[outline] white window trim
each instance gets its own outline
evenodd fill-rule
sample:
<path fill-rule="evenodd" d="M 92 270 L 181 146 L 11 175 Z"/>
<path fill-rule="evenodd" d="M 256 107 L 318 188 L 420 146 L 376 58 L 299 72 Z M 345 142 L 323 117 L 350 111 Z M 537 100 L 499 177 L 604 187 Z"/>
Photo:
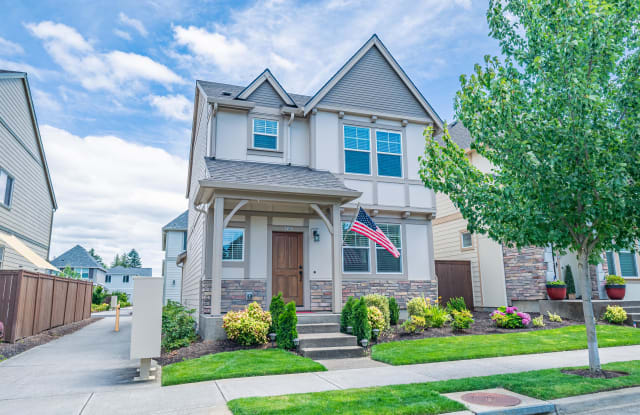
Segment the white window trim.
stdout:
<path fill-rule="evenodd" d="M 376 274 L 387 275 L 392 275 L 396 274 L 399 275 L 403 275 L 404 271 L 403 266 L 403 256 L 402 258 L 404 247 L 398 248 L 400 255 L 399 259 L 400 261 L 400 272 L 382 272 L 378 271 L 378 249 L 387 251 L 386 249 L 380 246 L 379 248 L 376 242 L 373 242 L 374 247 L 375 251 L 376 267 Z M 394 223 L 379 223 L 378 225 L 382 224 L 389 225 L 398 225 L 399 229 L 399 237 L 402 244 L 402 225 Z"/>
<path fill-rule="evenodd" d="M 242 259 L 222 259 L 223 262 L 244 262 L 245 258 L 246 240 L 246 233 L 244 228 L 240 228 L 228 227 L 223 230 L 223 241 L 222 246 L 224 250 L 224 230 L 238 230 L 242 232 Z M 221 257 L 223 253 L 224 252 L 220 252 Z"/>
<path fill-rule="evenodd" d="M 130 276 L 128 275 L 123 275 L 122 278 L 122 283 L 125 284 L 129 284 L 130 282 Z M 126 283 L 124 280 L 126 276 L 127 280 Z"/>
<path fill-rule="evenodd" d="M 342 146 L 345 153 L 343 157 L 344 161 L 344 165 L 343 167 L 344 173 L 349 175 L 366 176 L 370 177 L 373 176 L 373 168 L 372 157 L 373 155 L 371 133 L 373 128 L 360 126 L 352 124 L 344 123 L 342 130 Z M 352 127 L 366 129 L 369 131 L 369 150 L 365 150 L 355 149 L 346 148 L 345 143 L 346 138 L 345 135 L 345 127 Z M 369 174 L 361 173 L 347 172 L 346 163 L 346 151 L 364 152 L 369 154 Z"/>
<path fill-rule="evenodd" d="M 460 244 L 461 250 L 470 250 L 474 248 L 473 235 L 472 233 L 467 230 L 463 230 L 459 232 L 460 238 Z M 469 246 L 465 246 L 464 243 L 464 235 L 466 234 L 470 234 L 471 238 L 471 243 Z"/>
<path fill-rule="evenodd" d="M 255 117 L 251 119 L 252 128 L 251 143 L 251 150 L 269 151 L 273 151 L 275 152 L 279 151 L 280 145 L 279 140 L 280 126 L 280 122 L 277 120 L 266 118 Z M 274 135 L 272 134 L 260 133 L 260 135 L 275 137 L 276 141 L 276 148 L 274 149 L 262 147 L 257 147 L 255 143 L 255 134 L 256 136 L 255 127 L 255 120 L 271 121 L 276 123 L 276 134 Z"/>
<path fill-rule="evenodd" d="M 0 246 L 0 270 L 1 270 L 3 265 L 6 251 L 4 246 Z"/>
<path fill-rule="evenodd" d="M 4 203 L 4 202 L 6 194 L 7 193 L 0 195 L 0 206 L 10 210 L 13 202 L 13 195 L 15 188 L 15 177 L 9 173 L 6 169 L 0 167 L 0 173 L 3 172 L 7 175 L 8 180 L 11 180 L 11 187 L 9 195 L 9 203 L 8 205 Z"/>
<path fill-rule="evenodd" d="M 404 162 L 403 158 L 404 156 L 402 143 L 403 139 L 402 132 L 395 130 L 375 129 L 376 136 L 375 137 L 375 143 L 376 159 L 379 154 L 383 154 L 395 156 L 400 157 L 401 176 L 397 176 L 381 175 L 380 172 L 380 164 L 377 160 L 377 176 L 381 177 L 404 178 L 405 173 L 404 170 Z M 400 153 L 392 153 L 388 152 L 378 151 L 377 144 L 377 132 L 384 132 L 388 133 L 397 134 L 400 136 Z"/>
<path fill-rule="evenodd" d="M 342 246 L 342 250 L 341 252 L 342 256 L 341 260 L 342 264 L 342 274 L 348 274 L 361 275 L 372 274 L 372 256 L 371 252 L 372 248 L 372 241 L 367 238 L 368 243 L 368 247 L 361 246 L 363 247 L 355 246 L 345 246 L 343 239 Z M 344 248 L 355 248 L 368 249 L 368 271 L 345 271 L 344 266 L 345 266 L 344 255 Z M 341 223 L 345 223 L 344 221 Z M 345 232 L 343 229 L 343 233 Z"/>

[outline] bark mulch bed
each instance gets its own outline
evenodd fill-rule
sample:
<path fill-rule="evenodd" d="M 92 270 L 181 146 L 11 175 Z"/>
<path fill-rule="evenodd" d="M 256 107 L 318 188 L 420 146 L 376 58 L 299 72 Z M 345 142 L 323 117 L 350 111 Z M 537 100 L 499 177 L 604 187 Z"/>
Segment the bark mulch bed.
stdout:
<path fill-rule="evenodd" d="M 211 354 L 248 349 L 265 349 L 270 347 L 270 343 L 265 345 L 253 346 L 242 346 L 230 340 L 206 341 L 198 340 L 190 345 L 170 352 L 163 351 L 161 357 L 154 359 L 158 364 L 162 366 Z"/>
<path fill-rule="evenodd" d="M 21 339 L 12 344 L 0 342 L 0 361 L 10 358 L 34 347 L 44 344 L 68 334 L 70 334 L 103 318 L 101 317 L 94 317 L 51 329 L 35 335 Z"/>
<path fill-rule="evenodd" d="M 587 378 L 593 378 L 608 379 L 620 377 L 629 375 L 629 372 L 619 371 L 602 370 L 598 372 L 592 372 L 588 369 L 577 369 L 575 370 L 561 370 L 562 373 L 567 374 L 575 375 Z"/>

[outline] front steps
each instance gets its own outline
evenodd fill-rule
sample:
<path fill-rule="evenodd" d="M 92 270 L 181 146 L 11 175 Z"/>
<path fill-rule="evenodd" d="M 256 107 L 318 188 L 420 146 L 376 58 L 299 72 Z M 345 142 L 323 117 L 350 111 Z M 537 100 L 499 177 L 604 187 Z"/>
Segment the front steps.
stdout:
<path fill-rule="evenodd" d="M 340 333 L 340 315 L 327 313 L 297 314 L 298 322 L 297 329 L 298 333 L 300 352 L 304 356 L 316 360 L 361 357 L 365 356 L 365 351 L 363 347 L 358 346 L 356 337 L 348 334 Z"/>

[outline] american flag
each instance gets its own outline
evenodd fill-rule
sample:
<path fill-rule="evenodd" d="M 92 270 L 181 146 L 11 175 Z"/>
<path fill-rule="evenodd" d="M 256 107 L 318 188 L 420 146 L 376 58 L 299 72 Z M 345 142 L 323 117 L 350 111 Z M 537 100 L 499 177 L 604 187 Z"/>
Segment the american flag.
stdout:
<path fill-rule="evenodd" d="M 365 211 L 362 207 L 359 207 L 357 215 L 350 228 L 350 230 L 360 234 L 374 241 L 384 248 L 396 258 L 397 258 L 401 255 L 395 246 L 376 224 L 374 223 L 372 219 Z"/>

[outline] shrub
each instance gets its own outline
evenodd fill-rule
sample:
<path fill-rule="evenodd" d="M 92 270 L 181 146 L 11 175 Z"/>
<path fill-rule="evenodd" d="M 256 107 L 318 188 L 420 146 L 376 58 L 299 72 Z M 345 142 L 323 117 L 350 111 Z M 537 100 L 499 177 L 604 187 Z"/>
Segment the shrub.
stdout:
<path fill-rule="evenodd" d="M 363 339 L 371 339 L 371 327 L 368 320 L 368 310 L 367 305 L 363 297 L 355 304 L 354 308 L 352 320 L 353 328 L 353 333 L 357 338 L 358 343 Z"/>
<path fill-rule="evenodd" d="M 424 316 L 427 308 L 427 300 L 423 297 L 416 297 L 412 299 L 407 303 L 407 308 L 409 316 Z"/>
<path fill-rule="evenodd" d="M 395 297 L 390 297 L 389 300 L 390 320 L 390 324 L 396 326 L 399 320 L 399 307 Z"/>
<path fill-rule="evenodd" d="M 544 321 L 544 317 L 545 316 L 541 315 L 537 317 L 532 319 L 532 323 L 534 327 L 544 327 L 545 325 Z"/>
<path fill-rule="evenodd" d="M 458 311 L 464 311 L 468 310 L 467 306 L 463 297 L 454 297 L 449 299 L 446 305 L 446 310 L 450 313 L 455 310 Z"/>
<path fill-rule="evenodd" d="M 389 302 L 388 298 L 382 295 L 378 294 L 369 294 L 363 297 L 368 307 L 369 306 L 375 306 L 380 311 L 381 311 L 384 317 L 384 323 L 385 321 L 384 330 L 390 326 L 390 315 Z"/>
<path fill-rule="evenodd" d="M 118 291 L 114 291 L 109 295 L 113 296 L 117 296 L 118 298 L 118 302 L 121 303 L 126 303 L 130 304 L 129 301 L 127 294 L 124 292 Z"/>
<path fill-rule="evenodd" d="M 346 333 L 348 326 L 353 326 L 352 322 L 354 307 L 357 302 L 352 295 L 350 296 L 344 306 L 341 313 L 340 326 L 341 332 Z"/>
<path fill-rule="evenodd" d="M 91 304 L 91 311 L 92 313 L 97 312 L 101 312 L 109 310 L 110 306 L 110 304 L 102 303 L 104 304 Z"/>
<path fill-rule="evenodd" d="M 625 279 L 623 277 L 616 275 L 608 275 L 606 278 L 606 285 L 626 285 Z"/>
<path fill-rule="evenodd" d="M 406 332 L 411 333 L 419 333 L 423 331 L 426 327 L 426 323 L 424 318 L 419 316 L 411 316 L 409 320 L 405 321 L 402 325 L 402 327 Z"/>
<path fill-rule="evenodd" d="M 442 327 L 445 323 L 451 319 L 451 317 L 447 311 L 447 310 L 437 304 L 428 304 L 425 312 L 424 317 L 428 327 L 433 327 L 437 328 Z"/>
<path fill-rule="evenodd" d="M 96 285 L 93 290 L 92 295 L 92 304 L 99 305 L 103 303 L 107 295 L 107 293 L 103 286 L 97 285 Z"/>
<path fill-rule="evenodd" d="M 277 329 L 279 320 L 278 321 L 280 315 L 284 310 L 285 306 L 284 302 L 282 298 L 282 294 L 280 291 L 277 295 L 272 298 L 269 309 L 271 316 L 272 321 L 270 329 L 270 333 L 277 333 Z"/>
<path fill-rule="evenodd" d="M 603 317 L 604 320 L 610 323 L 617 324 L 622 324 L 627 318 L 627 313 L 622 307 L 618 306 L 612 306 L 608 305 Z"/>
<path fill-rule="evenodd" d="M 132 304 L 130 302 L 126 301 L 121 301 L 119 302 L 120 308 L 130 307 Z"/>
<path fill-rule="evenodd" d="M 372 330 L 377 329 L 383 331 L 385 327 L 385 323 L 383 314 L 377 307 L 373 306 L 369 306 L 367 309 L 368 314 L 368 318 L 369 324 Z"/>
<path fill-rule="evenodd" d="M 506 307 L 502 306 L 498 308 L 498 309 L 491 313 L 491 319 L 495 322 L 498 327 L 511 329 L 518 328 L 522 328 L 527 326 L 531 321 L 530 315 L 526 313 L 518 312 L 517 307 Z"/>
<path fill-rule="evenodd" d="M 473 316 L 471 312 L 467 310 L 458 310 L 454 309 L 451 313 L 453 319 L 451 325 L 455 330 L 461 330 L 468 329 L 474 321 Z"/>
<path fill-rule="evenodd" d="M 547 311 L 547 315 L 550 321 L 553 322 L 562 322 L 562 318 L 557 314 Z"/>
<path fill-rule="evenodd" d="M 243 345 L 264 344 L 268 342 L 267 337 L 271 323 L 271 313 L 263 311 L 258 302 L 253 302 L 245 310 L 236 312 L 230 311 L 223 318 L 223 327 L 229 339 Z"/>
<path fill-rule="evenodd" d="M 576 293 L 575 288 L 575 284 L 570 265 L 567 265 L 566 268 L 564 277 L 567 288 L 567 294 L 574 294 Z"/>
<path fill-rule="evenodd" d="M 167 304 L 163 307 L 162 314 L 162 347 L 166 350 L 172 350 L 187 346 L 193 342 L 197 337 L 195 329 L 195 320 L 192 315 L 196 309 L 186 309 L 184 306 L 177 302 L 169 300 Z"/>
<path fill-rule="evenodd" d="M 298 338 L 297 328 L 296 330 L 297 323 L 296 306 L 294 301 L 290 301 L 285 307 L 284 310 L 280 315 L 278 319 L 277 333 L 276 340 L 279 348 L 289 350 L 295 348 L 294 339 Z"/>
<path fill-rule="evenodd" d="M 561 287 L 566 286 L 565 282 L 561 280 L 555 280 L 553 281 L 547 281 L 546 284 L 548 286 L 557 286 Z"/>

